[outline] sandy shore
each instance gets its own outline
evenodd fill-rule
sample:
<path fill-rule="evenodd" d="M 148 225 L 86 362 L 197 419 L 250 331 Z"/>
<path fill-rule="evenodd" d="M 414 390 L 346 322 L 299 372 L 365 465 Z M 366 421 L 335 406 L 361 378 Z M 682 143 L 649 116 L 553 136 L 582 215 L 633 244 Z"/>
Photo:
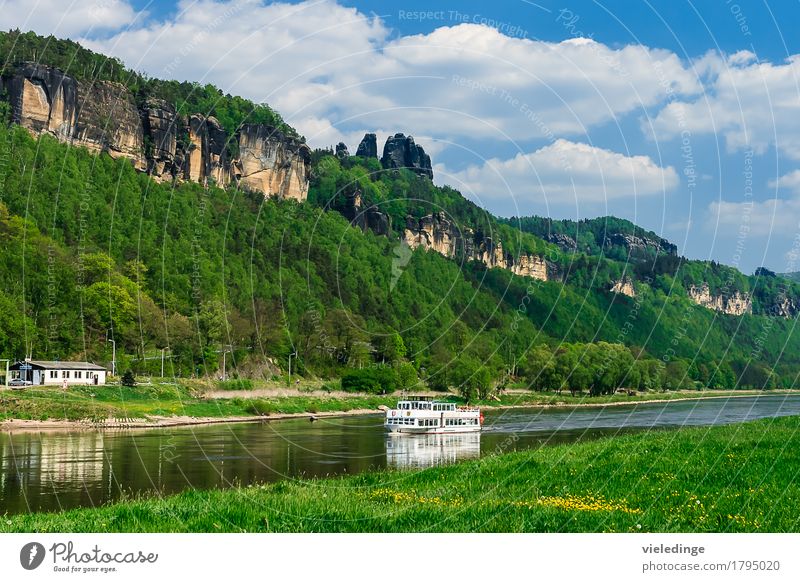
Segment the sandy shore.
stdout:
<path fill-rule="evenodd" d="M 380 409 L 355 409 L 347 411 L 284 413 L 278 413 L 261 416 L 211 417 L 174 416 L 168 417 L 153 416 L 145 418 L 116 418 L 99 421 L 84 420 L 80 421 L 58 420 L 8 420 L 0 423 L 0 431 L 12 432 L 33 431 L 58 431 L 140 429 L 151 429 L 220 424 L 251 423 L 301 418 L 314 419 L 383 414 Z M 494 405 L 484 408 L 497 410 L 522 408 L 541 409 L 566 408 L 596 408 L 679 402 L 699 400 L 741 398 L 771 395 L 792 394 L 792 391 L 771 391 L 767 393 L 760 391 L 743 391 L 736 394 L 689 396 L 682 398 L 645 399 L 602 403 L 570 403 L 566 402 L 550 403 L 533 403 Z"/>

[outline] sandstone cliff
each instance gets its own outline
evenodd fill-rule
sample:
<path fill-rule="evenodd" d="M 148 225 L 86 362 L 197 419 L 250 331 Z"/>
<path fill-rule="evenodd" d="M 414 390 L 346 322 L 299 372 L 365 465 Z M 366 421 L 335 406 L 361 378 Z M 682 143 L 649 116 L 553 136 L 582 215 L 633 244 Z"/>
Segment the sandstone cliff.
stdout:
<path fill-rule="evenodd" d="M 736 291 L 732 294 L 726 297 L 722 295 L 718 295 L 712 296 L 708 285 L 705 283 L 699 287 L 692 285 L 687 292 L 689 298 L 697 304 L 710 309 L 732 315 L 742 315 L 746 313 L 752 313 L 752 303 L 751 298 Z"/>
<path fill-rule="evenodd" d="M 555 268 L 542 257 L 525 254 L 515 257 L 503 251 L 502 242 L 495 242 L 490 238 L 467 228 L 461 229 L 442 212 L 416 219 L 409 217 L 402 233 L 402 240 L 413 249 L 420 247 L 437 252 L 449 258 L 477 261 L 490 268 L 501 268 L 509 270 L 519 276 L 523 276 L 545 281 L 556 278 Z"/>
<path fill-rule="evenodd" d="M 610 290 L 612 293 L 625 295 L 629 297 L 634 298 L 636 295 L 635 289 L 633 285 L 633 281 L 629 277 L 624 277 L 612 283 Z"/>
<path fill-rule="evenodd" d="M 0 83 L 6 92 L 12 109 L 12 121 L 24 127 L 36 135 L 49 134 L 62 141 L 131 161 L 136 169 L 147 172 L 158 180 L 186 180 L 206 184 L 212 182 L 222 186 L 235 184 L 267 195 L 304 200 L 307 196 L 310 171 L 310 151 L 307 145 L 268 126 L 244 125 L 231 136 L 213 116 L 191 115 L 188 119 L 178 115 L 173 105 L 162 100 L 148 99 L 139 108 L 130 92 L 122 85 L 108 81 L 88 82 L 78 81 L 56 69 L 26 62 L 18 67 Z M 235 158 L 230 152 L 239 152 Z"/>
<path fill-rule="evenodd" d="M 384 147 L 383 154 L 381 161 L 383 167 L 387 169 L 406 168 L 410 169 L 418 174 L 432 179 L 433 175 L 430 155 L 426 154 L 423 147 L 416 144 L 412 136 L 407 137 L 402 133 L 397 133 L 392 137 L 388 138 Z"/>

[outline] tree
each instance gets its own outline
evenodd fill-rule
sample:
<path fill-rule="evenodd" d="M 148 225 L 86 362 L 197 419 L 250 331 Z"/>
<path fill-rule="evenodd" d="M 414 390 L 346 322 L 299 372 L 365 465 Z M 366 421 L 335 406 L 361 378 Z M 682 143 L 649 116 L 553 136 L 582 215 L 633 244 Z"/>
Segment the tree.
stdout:
<path fill-rule="evenodd" d="M 121 385 L 128 387 L 136 387 L 136 379 L 131 369 L 127 369 L 121 378 Z"/>

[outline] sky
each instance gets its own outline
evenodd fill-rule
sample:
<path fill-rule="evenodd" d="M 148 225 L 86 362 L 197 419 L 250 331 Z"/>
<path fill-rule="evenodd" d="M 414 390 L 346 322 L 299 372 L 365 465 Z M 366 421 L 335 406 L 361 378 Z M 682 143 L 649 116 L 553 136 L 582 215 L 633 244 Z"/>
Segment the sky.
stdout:
<path fill-rule="evenodd" d="M 4 26 L 71 38 L 152 76 L 213 83 L 222 89 L 274 107 L 317 148 L 345 142 L 353 154 L 364 132 L 377 132 L 380 149 L 387 136 L 399 132 L 412 135 L 433 157 L 436 184 L 448 184 L 499 216 L 539 215 L 573 219 L 609 215 L 624 217 L 673 241 L 684 256 L 732 264 L 748 274 L 761 265 L 778 272 L 800 271 L 800 39 L 791 26 L 800 21 L 800 2 L 741 0 L 603 2 L 588 0 L 525 0 L 437 2 L 356 0 L 288 2 L 253 0 L 0 0 Z"/>

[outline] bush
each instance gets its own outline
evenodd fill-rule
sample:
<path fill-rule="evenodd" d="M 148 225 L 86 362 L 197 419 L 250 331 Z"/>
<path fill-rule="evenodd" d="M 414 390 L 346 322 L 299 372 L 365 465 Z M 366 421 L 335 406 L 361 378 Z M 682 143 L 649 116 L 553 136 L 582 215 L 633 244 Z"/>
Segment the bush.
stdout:
<path fill-rule="evenodd" d="M 136 387 L 136 379 L 132 371 L 128 369 L 121 378 L 121 385 L 129 387 Z"/>
<path fill-rule="evenodd" d="M 237 379 L 235 380 L 231 380 L 221 381 L 217 382 L 217 389 L 222 390 L 253 390 L 253 384 L 251 380 L 247 379 Z"/>
<path fill-rule="evenodd" d="M 355 370 L 344 375 L 341 380 L 342 389 L 347 392 L 362 392 L 372 394 L 386 394 L 394 392 L 399 387 L 399 379 L 397 373 L 394 369 L 387 367 L 371 367 L 366 369 Z"/>

